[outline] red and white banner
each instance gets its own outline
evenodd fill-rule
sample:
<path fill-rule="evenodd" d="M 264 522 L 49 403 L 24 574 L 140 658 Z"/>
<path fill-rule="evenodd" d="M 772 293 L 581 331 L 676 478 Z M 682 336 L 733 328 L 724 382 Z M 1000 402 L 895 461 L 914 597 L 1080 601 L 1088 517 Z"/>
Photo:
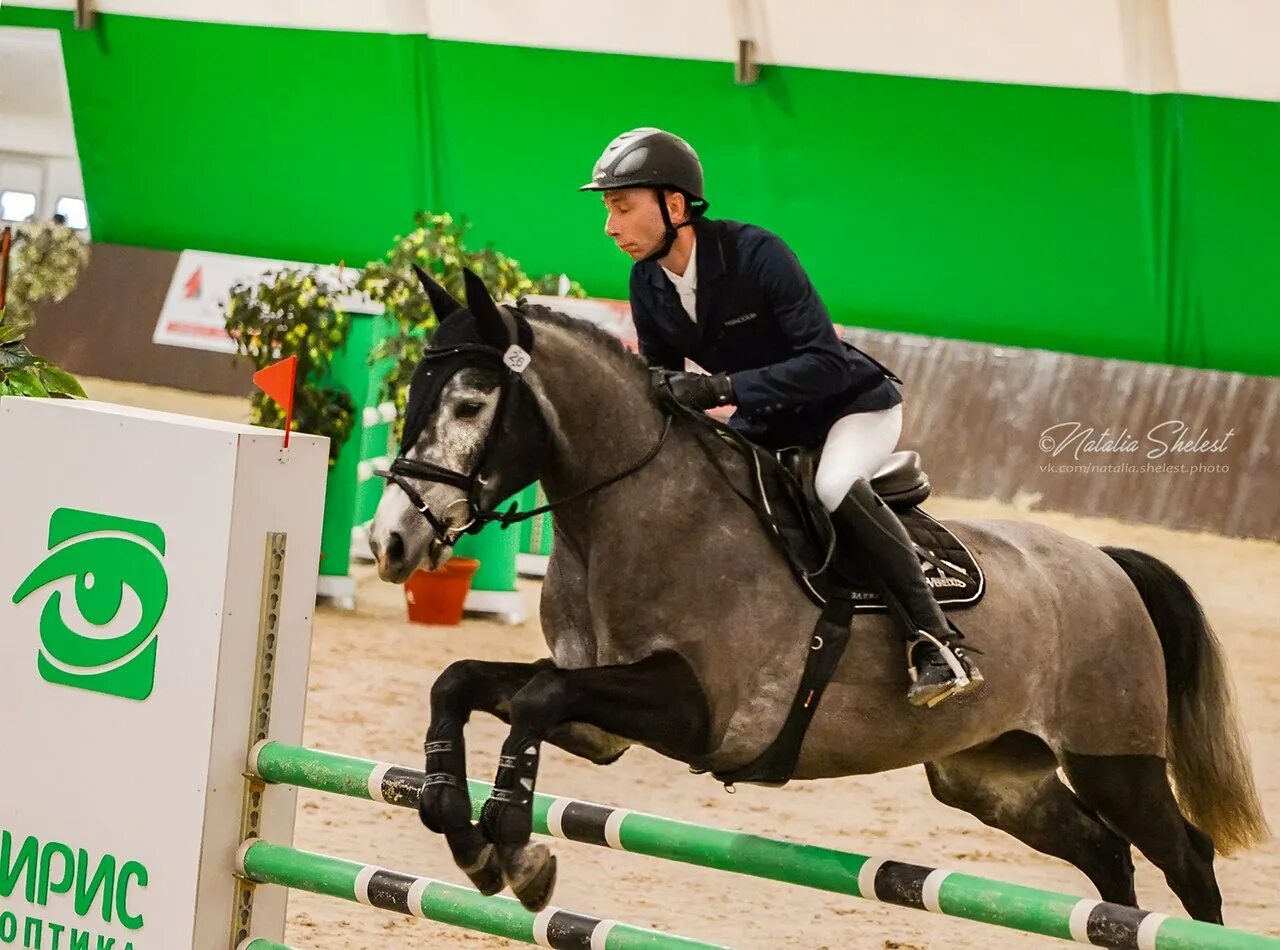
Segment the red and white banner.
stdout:
<path fill-rule="evenodd" d="M 286 269 L 310 270 L 318 265 L 306 263 L 257 258 L 185 249 L 180 256 L 153 335 L 153 343 L 230 353 L 236 352 L 235 341 L 226 333 L 224 308 L 232 287 L 238 283 L 258 280 L 269 274 Z M 348 287 L 354 284 L 361 274 L 359 269 L 327 265 L 318 268 L 324 277 Z M 340 308 L 349 313 L 381 313 L 382 306 L 355 295 L 348 295 L 340 300 Z"/>

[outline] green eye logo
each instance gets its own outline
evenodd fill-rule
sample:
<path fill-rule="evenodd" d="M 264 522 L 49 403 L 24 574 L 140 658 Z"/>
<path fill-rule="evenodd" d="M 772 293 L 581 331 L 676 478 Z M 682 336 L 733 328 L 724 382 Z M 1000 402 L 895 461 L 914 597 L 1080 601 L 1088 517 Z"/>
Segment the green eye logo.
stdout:
<path fill-rule="evenodd" d="M 76 509 L 62 508 L 53 511 L 49 526 L 49 555 L 30 573 L 12 597 L 15 605 L 45 587 L 74 577 L 74 591 L 65 583 L 50 591 L 40 618 L 39 674 L 46 682 L 143 701 L 153 689 L 157 646 L 155 630 L 167 604 L 168 582 L 162 559 L 165 553 L 165 537 L 158 525 Z M 75 607 L 91 631 L 73 630 L 64 619 L 64 593 L 73 595 Z"/>

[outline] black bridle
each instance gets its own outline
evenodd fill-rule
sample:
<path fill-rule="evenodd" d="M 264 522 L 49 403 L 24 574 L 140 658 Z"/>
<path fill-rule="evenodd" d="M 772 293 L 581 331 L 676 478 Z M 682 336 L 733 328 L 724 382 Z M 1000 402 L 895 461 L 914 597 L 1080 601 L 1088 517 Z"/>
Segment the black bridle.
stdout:
<path fill-rule="evenodd" d="M 435 381 L 437 392 L 418 395 L 433 402 L 424 411 L 438 404 L 439 392 L 450 378 L 463 368 L 487 365 L 498 369 L 500 379 L 498 401 L 489 431 L 470 473 L 462 473 L 432 462 L 412 459 L 407 456 L 420 432 L 407 431 L 399 453 L 387 470 L 378 470 L 375 474 L 397 485 L 432 528 L 442 543 L 452 546 L 463 534 L 477 532 L 488 523 L 499 522 L 504 529 L 591 494 L 635 473 L 651 462 L 661 450 L 671 429 L 673 416 L 666 414 L 661 436 L 638 462 L 618 473 L 575 493 L 527 511 L 520 512 L 516 501 L 505 511 L 485 507 L 481 497 L 486 481 L 484 469 L 493 452 L 498 432 L 507 428 L 508 416 L 513 410 L 515 389 L 522 386 L 530 399 L 535 398 L 523 374 L 532 362 L 533 338 L 527 321 L 521 316 L 513 315 L 504 307 L 498 307 L 511 340 L 505 349 L 480 342 L 468 342 L 425 351 L 419 369 L 446 362 L 457 362 L 443 377 Z M 466 497 L 450 503 L 441 515 L 434 513 L 408 479 L 454 486 L 466 492 Z M 442 518 L 458 503 L 468 507 L 468 518 L 460 526 L 451 526 Z"/>

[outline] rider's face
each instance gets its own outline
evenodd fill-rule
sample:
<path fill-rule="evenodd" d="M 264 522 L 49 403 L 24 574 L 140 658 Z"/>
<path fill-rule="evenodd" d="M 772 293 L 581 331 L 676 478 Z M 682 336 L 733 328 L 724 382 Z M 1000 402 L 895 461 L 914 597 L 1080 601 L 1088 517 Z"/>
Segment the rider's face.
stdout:
<path fill-rule="evenodd" d="M 636 261 L 642 260 L 656 249 L 662 242 L 665 232 L 657 197 L 653 190 L 645 188 L 631 188 L 603 192 L 602 199 L 607 212 L 605 232 L 623 252 Z M 671 204 L 680 204 L 681 196 L 668 194 L 668 211 L 672 212 Z M 683 208 L 678 208 L 672 215 L 673 224 L 683 219 Z"/>

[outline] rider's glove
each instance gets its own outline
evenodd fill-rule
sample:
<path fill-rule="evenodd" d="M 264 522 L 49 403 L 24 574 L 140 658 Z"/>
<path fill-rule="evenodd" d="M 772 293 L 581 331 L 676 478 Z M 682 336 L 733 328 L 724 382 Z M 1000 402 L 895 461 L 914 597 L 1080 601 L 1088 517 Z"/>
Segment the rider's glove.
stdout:
<path fill-rule="evenodd" d="M 682 372 L 668 374 L 663 382 L 676 401 L 692 409 L 703 410 L 733 404 L 735 397 L 729 376 L 723 373 L 712 375 Z"/>

